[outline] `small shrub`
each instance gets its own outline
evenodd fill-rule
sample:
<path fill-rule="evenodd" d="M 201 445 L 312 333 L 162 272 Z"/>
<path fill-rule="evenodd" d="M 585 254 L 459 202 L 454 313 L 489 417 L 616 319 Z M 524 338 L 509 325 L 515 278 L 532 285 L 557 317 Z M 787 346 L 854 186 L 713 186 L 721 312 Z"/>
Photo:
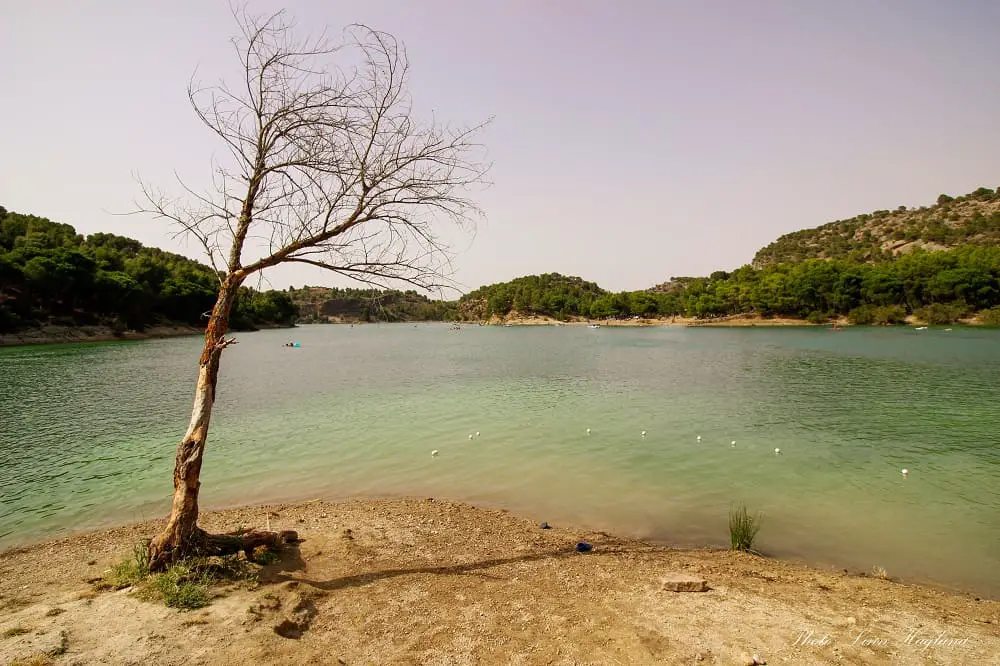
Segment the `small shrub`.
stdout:
<path fill-rule="evenodd" d="M 994 306 L 993 308 L 987 309 L 980 312 L 978 316 L 983 325 L 994 327 L 1000 327 L 1000 306 Z"/>
<path fill-rule="evenodd" d="M 875 308 L 874 315 L 874 323 L 877 325 L 889 325 L 905 323 L 906 317 L 906 312 L 903 307 L 896 305 L 882 306 Z"/>
<path fill-rule="evenodd" d="M 96 586 L 99 589 L 107 589 L 116 590 L 137 585 L 149 576 L 149 569 L 148 540 L 134 545 L 131 557 L 116 565 L 112 569 Z"/>
<path fill-rule="evenodd" d="M 64 630 L 61 630 L 59 634 L 60 640 L 59 644 L 47 652 L 47 656 L 59 656 L 64 654 L 68 651 L 69 645 L 68 633 Z"/>
<path fill-rule="evenodd" d="M 906 313 L 905 309 L 898 305 L 880 306 L 874 306 L 870 304 L 865 304 L 850 311 L 847 316 L 850 323 L 857 325 L 888 325 L 905 323 Z"/>
<path fill-rule="evenodd" d="M 3 632 L 3 638 L 10 638 L 26 634 L 30 632 L 30 630 L 19 625 L 14 627 L 10 628 Z"/>
<path fill-rule="evenodd" d="M 819 311 L 813 311 L 807 315 L 806 319 L 809 323 L 816 324 L 824 324 L 833 318 L 833 314 Z"/>
<path fill-rule="evenodd" d="M 264 546 L 259 546 L 254 549 L 250 559 L 258 565 L 265 566 L 275 563 L 280 559 L 280 556 L 272 550 Z"/>
<path fill-rule="evenodd" d="M 42 654 L 36 654 L 32 656 L 24 659 L 17 659 L 9 663 L 9 666 L 50 666 L 54 663 L 48 655 Z"/>
<path fill-rule="evenodd" d="M 761 514 L 750 515 L 745 504 L 742 504 L 738 507 L 730 509 L 729 520 L 729 527 L 732 549 L 747 552 L 752 552 L 753 543 L 760 528 Z"/>
<path fill-rule="evenodd" d="M 849 311 L 847 315 L 848 320 L 851 324 L 858 325 L 871 325 L 874 319 L 873 314 L 874 307 L 867 305 L 863 305 Z"/>
<path fill-rule="evenodd" d="M 178 563 L 171 567 L 165 572 L 154 576 L 145 583 L 139 597 L 151 600 L 160 600 L 169 607 L 187 610 L 196 609 L 206 606 L 209 601 L 208 582 L 201 578 L 196 570 L 183 563 Z"/>
<path fill-rule="evenodd" d="M 210 589 L 213 585 L 225 581 L 240 581 L 256 584 L 258 579 L 256 566 L 244 558 L 235 556 L 191 558 L 173 565 L 166 572 L 149 577 L 140 587 L 138 596 L 143 599 L 161 601 L 169 607 L 185 610 L 197 609 L 208 605 L 211 598 Z"/>
<path fill-rule="evenodd" d="M 957 302 L 948 304 L 942 303 L 935 303 L 925 306 L 914 311 L 914 315 L 921 321 L 926 324 L 935 325 L 954 323 L 967 314 L 968 308 L 964 303 Z"/>
<path fill-rule="evenodd" d="M 883 580 L 888 580 L 889 576 L 884 568 L 878 565 L 874 565 L 872 569 L 872 577 Z"/>
<path fill-rule="evenodd" d="M 117 565 L 95 586 L 98 590 L 115 590 L 132 587 L 137 598 L 149 601 L 160 601 L 169 607 L 187 610 L 204 607 L 209 603 L 211 586 L 224 581 L 240 581 L 257 585 L 259 565 L 277 561 L 278 555 L 270 551 L 253 553 L 260 561 L 255 563 L 240 555 L 221 557 L 193 557 L 174 564 L 165 572 L 152 575 L 149 569 L 148 541 L 136 545 L 130 557 Z"/>

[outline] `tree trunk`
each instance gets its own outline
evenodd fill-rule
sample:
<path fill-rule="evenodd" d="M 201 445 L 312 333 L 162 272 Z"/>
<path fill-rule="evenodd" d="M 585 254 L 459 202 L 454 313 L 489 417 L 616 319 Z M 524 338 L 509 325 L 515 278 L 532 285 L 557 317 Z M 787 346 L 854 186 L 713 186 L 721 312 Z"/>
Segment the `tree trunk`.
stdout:
<path fill-rule="evenodd" d="M 165 569 L 172 563 L 184 557 L 205 551 L 208 544 L 208 535 L 197 526 L 200 474 L 215 394 L 222 351 L 226 347 L 225 335 L 228 329 L 231 311 L 238 292 L 239 282 L 228 277 L 222 284 L 206 330 L 205 345 L 199 363 L 199 371 L 190 424 L 184 437 L 177 449 L 173 479 L 174 487 L 171 511 L 166 527 L 149 543 L 150 569 L 154 571 Z"/>

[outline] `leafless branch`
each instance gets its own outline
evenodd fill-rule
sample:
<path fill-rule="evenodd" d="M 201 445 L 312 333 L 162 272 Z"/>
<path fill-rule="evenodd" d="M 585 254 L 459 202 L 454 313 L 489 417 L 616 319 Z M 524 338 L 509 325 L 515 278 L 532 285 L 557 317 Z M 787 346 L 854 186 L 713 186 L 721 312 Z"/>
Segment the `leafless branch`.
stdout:
<path fill-rule="evenodd" d="M 488 166 L 482 162 L 483 149 L 476 139 L 484 125 L 456 129 L 415 118 L 408 90 L 409 65 L 404 47 L 391 35 L 360 25 L 349 26 L 338 43 L 325 36 L 298 39 L 282 12 L 261 18 L 234 10 L 240 30 L 233 42 L 242 72 L 239 86 L 203 85 L 192 77 L 187 94 L 197 117 L 223 145 L 229 158 L 214 168 L 211 190 L 196 192 L 178 179 L 184 198 L 172 199 L 142 183 L 143 211 L 174 222 L 181 234 L 194 236 L 219 272 L 238 285 L 253 274 L 282 263 L 295 262 L 323 268 L 361 281 L 385 286 L 400 282 L 425 289 L 447 285 L 452 269 L 450 252 L 436 232 L 443 221 L 468 229 L 479 211 L 470 196 L 472 187 L 484 183 Z"/>
<path fill-rule="evenodd" d="M 215 349 L 221 352 L 224 349 L 232 345 L 237 344 L 236 338 L 228 338 L 221 337 L 215 344 Z"/>

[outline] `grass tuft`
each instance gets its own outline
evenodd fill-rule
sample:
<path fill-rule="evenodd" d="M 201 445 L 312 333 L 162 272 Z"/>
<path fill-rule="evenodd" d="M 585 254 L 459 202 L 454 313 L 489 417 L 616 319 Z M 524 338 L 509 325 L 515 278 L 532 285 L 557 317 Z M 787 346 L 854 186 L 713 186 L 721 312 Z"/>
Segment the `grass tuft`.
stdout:
<path fill-rule="evenodd" d="M 872 577 L 883 580 L 888 580 L 889 576 L 885 568 L 876 564 L 872 569 Z"/>
<path fill-rule="evenodd" d="M 204 557 L 193 557 L 174 564 L 165 572 L 154 574 L 149 571 L 148 541 L 135 545 L 131 556 L 111 569 L 95 586 L 99 590 L 115 590 L 132 587 L 136 596 L 142 600 L 163 602 L 168 607 L 189 610 L 205 607 L 211 601 L 211 586 L 225 582 L 242 582 L 254 587 L 258 582 L 259 566 L 278 560 L 278 555 L 269 551 L 253 552 L 254 562 L 241 555 Z"/>
<path fill-rule="evenodd" d="M 68 650 L 69 644 L 68 633 L 64 630 L 60 630 L 60 644 L 48 652 L 48 656 L 59 656 L 65 654 Z"/>
<path fill-rule="evenodd" d="M 54 663 L 49 656 L 42 653 L 40 653 L 24 659 L 18 659 L 10 662 L 8 666 L 50 666 Z"/>
<path fill-rule="evenodd" d="M 117 590 L 135 586 L 147 579 L 149 575 L 149 561 L 148 548 L 149 540 L 134 545 L 131 556 L 117 565 L 97 583 L 96 588 L 102 590 Z"/>
<path fill-rule="evenodd" d="M 211 581 L 199 574 L 198 570 L 183 562 L 171 566 L 167 571 L 149 578 L 142 586 L 138 596 L 145 599 L 162 601 L 166 606 L 186 610 L 190 610 L 207 606 L 210 600 L 209 587 Z"/>
<path fill-rule="evenodd" d="M 275 563 L 280 560 L 280 555 L 266 546 L 257 546 L 251 555 L 252 561 L 258 565 L 265 566 Z"/>
<path fill-rule="evenodd" d="M 3 638 L 10 638 L 25 634 L 30 633 L 30 630 L 21 626 L 17 626 L 10 628 L 3 632 Z"/>
<path fill-rule="evenodd" d="M 745 504 L 740 504 L 737 508 L 730 508 L 729 521 L 729 529 L 732 549 L 745 552 L 753 552 L 753 544 L 759 531 L 762 517 L 760 513 L 753 515 L 749 513 Z"/>

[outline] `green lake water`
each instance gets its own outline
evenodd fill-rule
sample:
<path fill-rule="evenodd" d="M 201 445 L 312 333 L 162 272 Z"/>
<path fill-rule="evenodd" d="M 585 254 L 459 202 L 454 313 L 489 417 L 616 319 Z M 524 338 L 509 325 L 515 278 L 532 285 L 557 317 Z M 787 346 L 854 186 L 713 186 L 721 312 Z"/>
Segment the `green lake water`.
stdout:
<path fill-rule="evenodd" d="M 878 564 L 892 575 L 1000 597 L 1000 331 L 958 328 L 952 331 L 899 329 L 746 328 L 742 329 L 530 327 L 470 327 L 453 332 L 444 324 L 323 326 L 245 334 L 225 354 L 203 475 L 202 507 L 318 497 L 407 495 L 449 498 L 502 507 L 549 523 L 570 523 L 682 545 L 727 545 L 728 507 L 741 500 L 765 515 L 758 546 L 766 554 L 832 567 L 868 570 Z M 0 548 L 33 542 L 72 531 L 164 515 L 169 504 L 173 451 L 188 422 L 201 338 L 0 349 Z M 289 338 L 301 342 L 301 348 L 282 347 Z"/>

